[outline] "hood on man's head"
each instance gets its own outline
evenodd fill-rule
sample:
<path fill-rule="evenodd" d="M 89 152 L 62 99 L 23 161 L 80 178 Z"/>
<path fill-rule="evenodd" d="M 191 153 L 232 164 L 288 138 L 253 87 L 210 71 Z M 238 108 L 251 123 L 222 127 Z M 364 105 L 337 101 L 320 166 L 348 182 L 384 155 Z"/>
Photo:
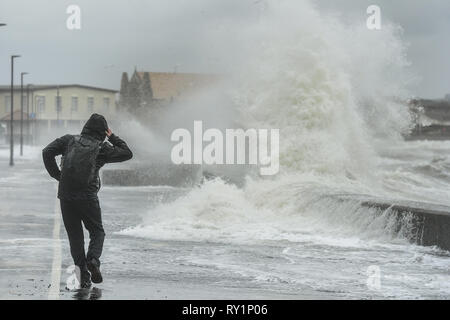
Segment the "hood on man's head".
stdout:
<path fill-rule="evenodd" d="M 103 140 L 105 139 L 108 128 L 107 122 L 104 116 L 95 113 L 91 115 L 91 116 L 86 123 L 83 128 L 81 134 L 88 135 L 102 141 Z"/>

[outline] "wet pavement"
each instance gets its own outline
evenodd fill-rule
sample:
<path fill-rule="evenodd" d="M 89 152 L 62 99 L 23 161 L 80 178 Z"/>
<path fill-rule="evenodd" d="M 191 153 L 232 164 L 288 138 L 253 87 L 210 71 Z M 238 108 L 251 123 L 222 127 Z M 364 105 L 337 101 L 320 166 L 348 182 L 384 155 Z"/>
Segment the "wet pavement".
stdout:
<path fill-rule="evenodd" d="M 186 194 L 190 189 L 166 187 L 146 187 L 104 186 L 99 194 L 106 236 L 102 260 L 103 283 L 86 290 L 73 290 L 74 270 L 56 196 L 56 182 L 49 177 L 42 163 L 39 148 L 27 149 L 23 158 L 17 157 L 14 168 L 8 167 L 8 150 L 0 148 L 0 299 L 385 299 L 448 299 L 450 291 L 449 253 L 438 249 L 412 245 L 401 239 L 376 239 L 338 236 L 331 233 L 319 234 L 301 230 L 294 234 L 296 241 L 266 237 L 263 232 L 274 231 L 276 235 L 283 231 L 276 228 L 276 220 L 261 222 L 255 218 L 230 235 L 261 235 L 252 240 L 241 241 L 225 238 L 228 229 L 221 230 L 221 219 L 229 220 L 232 216 L 220 214 L 213 205 L 200 208 L 198 214 L 190 220 L 171 214 L 170 210 L 179 208 L 168 204 Z M 368 287 L 368 269 L 373 266 L 381 268 L 381 288 Z M 151 237 L 119 232 L 143 223 L 154 228 Z M 203 231 L 219 236 L 200 238 L 194 236 L 202 231 L 198 220 L 203 217 L 209 227 Z M 215 195 L 202 192 L 199 201 L 190 204 L 203 203 Z M 165 210 L 151 210 L 162 203 Z M 236 225 L 241 220 L 231 220 L 232 227 Z M 229 202 L 219 202 L 227 209 Z M 182 207 L 187 203 L 182 201 L 177 204 Z M 165 215 L 161 225 L 160 213 Z M 192 224 L 184 229 L 186 221 Z"/>
<path fill-rule="evenodd" d="M 186 190 L 163 187 L 116 187 L 104 186 L 99 194 L 106 234 L 102 263 L 104 283 L 94 286 L 89 290 L 70 290 L 66 288 L 74 279 L 72 262 L 56 196 L 56 183 L 47 174 L 41 162 L 39 149 L 28 151 L 32 154 L 22 158 L 17 157 L 15 167 L 9 168 L 5 150 L 1 150 L 0 157 L 0 299 L 221 299 L 225 298 L 258 299 L 268 298 L 277 299 L 312 298 L 316 296 L 299 292 L 278 292 L 254 283 L 251 279 L 234 273 L 225 274 L 215 267 L 188 262 L 193 252 L 220 251 L 224 245 L 181 241 L 155 241 L 124 236 L 115 233 L 126 227 L 138 224 L 141 220 L 141 216 L 157 203 L 168 201 L 186 192 Z M 85 242 L 89 238 L 85 232 Z"/>

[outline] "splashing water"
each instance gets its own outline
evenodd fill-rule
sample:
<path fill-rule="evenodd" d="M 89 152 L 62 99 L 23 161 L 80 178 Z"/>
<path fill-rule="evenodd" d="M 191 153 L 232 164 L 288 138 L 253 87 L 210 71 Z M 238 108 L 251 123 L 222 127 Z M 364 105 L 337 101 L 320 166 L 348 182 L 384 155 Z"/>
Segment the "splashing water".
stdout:
<path fill-rule="evenodd" d="M 405 93 L 408 77 L 405 71 L 404 48 L 398 37 L 398 29 L 387 24 L 381 32 L 371 32 L 362 25 L 345 25 L 330 16 L 322 15 L 306 1 L 288 1 L 284 2 L 271 2 L 263 17 L 258 23 L 242 26 L 238 42 L 233 42 L 242 52 L 234 66 L 228 91 L 231 100 L 239 115 L 238 123 L 245 128 L 280 128 L 280 174 L 272 180 L 251 179 L 242 190 L 217 179 L 194 190 L 186 197 L 155 210 L 172 212 L 165 214 L 161 226 L 153 220 L 145 227 L 172 235 L 171 228 L 186 230 L 186 237 L 190 238 L 194 234 L 202 237 L 201 223 L 219 228 L 216 214 L 221 214 L 230 226 L 255 220 L 264 229 L 261 216 L 269 216 L 268 221 L 279 218 L 287 218 L 291 215 L 302 217 L 308 209 L 308 205 L 317 195 L 337 192 L 383 194 L 382 182 L 376 169 L 378 162 L 377 140 L 380 136 L 387 137 L 384 143 L 399 143 L 399 134 L 407 128 L 410 120 L 406 106 L 393 102 L 392 97 L 399 97 Z M 205 237 L 215 237 L 217 233 L 205 231 Z M 273 230 L 274 235 L 278 235 L 280 230 Z"/>
<path fill-rule="evenodd" d="M 421 200 L 450 204 L 448 197 L 441 189 L 450 187 L 444 178 L 435 175 L 450 175 L 446 162 L 420 166 L 434 171 L 435 177 L 416 171 L 415 158 L 428 157 L 420 149 L 401 140 L 401 134 L 408 130 L 412 120 L 407 107 L 398 101 L 408 95 L 407 88 L 411 78 L 399 27 L 385 23 L 379 32 L 368 31 L 364 24 L 346 25 L 335 18 L 318 12 L 308 1 L 269 2 L 268 8 L 257 23 L 239 26 L 239 33 L 230 26 L 234 37 L 232 43 L 238 54 L 234 53 L 231 80 L 226 88 L 233 106 L 239 115 L 237 122 L 244 128 L 280 128 L 280 173 L 275 177 L 263 179 L 249 174 L 242 189 L 218 178 L 204 183 L 171 203 L 157 205 L 143 220 L 141 225 L 123 230 L 120 234 L 155 239 L 206 241 L 247 244 L 275 241 L 281 245 L 288 243 L 282 255 L 295 265 L 295 271 L 281 265 L 267 273 L 262 267 L 252 271 L 239 262 L 219 261 L 198 255 L 193 262 L 253 275 L 256 281 L 281 278 L 291 284 L 299 281 L 303 284 L 335 290 L 347 285 L 353 293 L 361 293 L 359 288 L 347 284 L 355 276 L 337 272 L 335 268 L 348 268 L 358 272 L 353 263 L 382 265 L 393 274 L 402 270 L 403 262 L 412 265 L 407 283 L 400 281 L 384 287 L 383 297 L 419 297 L 416 287 L 423 287 L 430 270 L 444 270 L 449 266 L 444 258 L 436 257 L 431 249 L 421 248 L 408 244 L 409 222 L 407 216 L 399 223 L 388 210 L 381 214 L 377 209 L 363 208 L 357 200 L 344 202 L 329 196 L 337 194 L 364 194 L 381 197 Z M 446 296 L 450 292 L 447 287 L 439 287 L 445 277 L 438 272 L 435 281 L 428 282 L 432 293 L 441 292 Z M 419 261 L 428 267 L 417 266 L 411 256 L 420 257 Z M 412 156 L 402 159 L 404 152 L 411 152 Z M 436 148 L 445 154 L 445 145 Z M 339 267 L 334 264 L 336 260 L 343 260 Z"/>

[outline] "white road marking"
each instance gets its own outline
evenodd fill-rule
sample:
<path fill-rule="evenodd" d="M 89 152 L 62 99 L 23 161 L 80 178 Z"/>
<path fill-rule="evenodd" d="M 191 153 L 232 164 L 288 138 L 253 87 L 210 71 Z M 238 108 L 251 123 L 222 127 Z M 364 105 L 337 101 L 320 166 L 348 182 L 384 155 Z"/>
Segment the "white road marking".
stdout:
<path fill-rule="evenodd" d="M 61 270 L 61 261 L 62 263 L 61 252 L 60 227 L 61 223 L 61 215 L 59 203 L 59 199 L 56 198 L 55 202 L 54 213 L 53 243 L 53 257 L 51 279 L 51 284 L 48 295 L 48 300 L 55 300 L 59 299 L 60 288 Z"/>

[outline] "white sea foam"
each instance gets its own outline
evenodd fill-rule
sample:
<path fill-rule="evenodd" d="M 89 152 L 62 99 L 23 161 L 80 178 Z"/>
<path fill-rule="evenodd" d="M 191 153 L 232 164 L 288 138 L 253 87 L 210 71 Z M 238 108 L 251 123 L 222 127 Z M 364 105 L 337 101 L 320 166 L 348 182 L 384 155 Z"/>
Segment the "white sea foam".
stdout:
<path fill-rule="evenodd" d="M 231 42 L 240 53 L 232 55 L 234 60 L 230 84 L 225 87 L 239 116 L 238 123 L 245 128 L 280 128 L 280 174 L 274 179 L 250 178 L 242 189 L 218 179 L 209 182 L 193 190 L 187 195 L 171 203 L 157 206 L 139 226 L 123 230 L 124 234 L 147 237 L 161 238 L 222 240 L 283 239 L 298 241 L 311 241 L 315 237 L 341 234 L 349 236 L 392 238 L 389 228 L 389 219 L 377 220 L 373 214 L 355 204 L 344 205 L 338 201 L 324 199 L 324 194 L 345 193 L 387 194 L 400 181 L 391 182 L 388 174 L 379 168 L 383 163 L 379 154 L 385 146 L 400 143 L 400 133 L 409 127 L 410 120 L 407 107 L 391 98 L 404 96 L 410 77 L 406 69 L 405 48 L 400 39 L 400 30 L 386 22 L 380 32 L 368 31 L 364 24 L 346 25 L 335 18 L 318 12 L 308 1 L 270 1 L 262 17 L 256 24 L 238 25 L 239 31 Z"/>

